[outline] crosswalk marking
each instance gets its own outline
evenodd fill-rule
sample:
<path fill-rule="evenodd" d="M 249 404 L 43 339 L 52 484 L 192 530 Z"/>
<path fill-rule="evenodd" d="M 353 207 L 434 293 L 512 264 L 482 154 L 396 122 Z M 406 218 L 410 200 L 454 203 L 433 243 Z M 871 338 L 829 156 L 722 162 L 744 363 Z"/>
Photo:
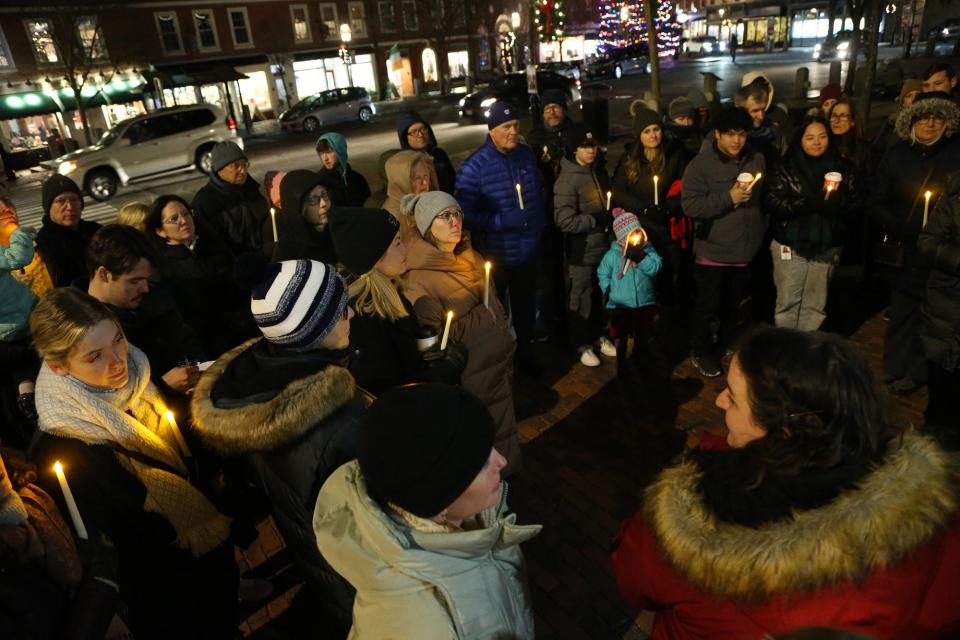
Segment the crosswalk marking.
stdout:
<path fill-rule="evenodd" d="M 42 194 L 40 188 L 36 188 L 12 193 L 13 204 L 17 209 L 20 225 L 24 227 L 32 227 L 38 230 L 42 225 L 41 220 L 44 214 L 42 207 Z M 107 202 L 97 202 L 88 196 L 84 196 L 85 205 L 82 215 L 82 219 L 103 224 L 116 222 L 118 208 Z"/>

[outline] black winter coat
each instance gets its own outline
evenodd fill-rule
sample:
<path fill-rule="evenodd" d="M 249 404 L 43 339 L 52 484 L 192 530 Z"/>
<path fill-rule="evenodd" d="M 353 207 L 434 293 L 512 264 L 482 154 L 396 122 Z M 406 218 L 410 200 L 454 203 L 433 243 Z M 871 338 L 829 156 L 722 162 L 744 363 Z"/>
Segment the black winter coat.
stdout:
<path fill-rule="evenodd" d="M 421 123 L 427 128 L 428 143 L 426 148 L 422 149 L 434 159 L 434 165 L 440 190 L 450 194 L 454 193 L 456 178 L 456 171 L 447 153 L 439 147 L 434 133 L 431 126 L 417 112 L 405 112 L 398 116 L 396 129 L 401 149 L 412 149 L 406 132 L 413 124 Z"/>
<path fill-rule="evenodd" d="M 565 155 L 565 143 L 564 136 L 571 123 L 570 117 L 566 116 L 556 128 L 547 127 L 541 119 L 534 127 L 526 137 L 527 142 L 535 156 L 544 187 L 544 200 L 548 221 L 548 225 L 553 223 L 554 191 L 554 186 L 560 171 L 561 162 Z"/>
<path fill-rule="evenodd" d="M 81 220 L 77 230 L 53 223 L 47 213 L 42 219 L 42 227 L 36 237 L 36 249 L 49 273 L 54 287 L 68 286 L 78 281 L 86 281 L 88 277 L 85 259 L 85 250 L 91 238 L 102 226 L 94 222 Z"/>
<path fill-rule="evenodd" d="M 312 525 L 314 506 L 323 481 L 338 467 L 356 457 L 359 419 L 374 398 L 358 386 L 343 365 L 343 354 L 317 350 L 310 353 L 290 352 L 261 339 L 248 342 L 225 354 L 210 367 L 194 390 L 192 409 L 195 427 L 203 443 L 223 456 L 246 458 L 271 507 L 273 517 L 300 570 L 319 597 L 316 605 L 338 619 L 346 632 L 350 625 L 354 589 L 334 571 L 318 551 Z"/>
<path fill-rule="evenodd" d="M 943 138 L 931 146 L 902 141 L 890 149 L 881 161 L 870 190 L 867 213 L 882 225 L 891 242 L 900 243 L 904 253 L 904 266 L 900 269 L 885 269 L 893 287 L 919 299 L 926 282 L 929 264 L 916 247 L 922 225 L 925 191 L 931 191 L 930 212 L 934 210 L 943 196 L 952 177 L 960 168 L 960 141 L 956 138 Z"/>
<path fill-rule="evenodd" d="M 224 634 L 224 619 L 228 633 L 231 628 L 229 622 L 236 614 L 236 588 L 238 577 L 232 545 L 226 544 L 198 558 L 176 544 L 176 532 L 168 520 L 158 514 L 145 509 L 146 489 L 140 480 L 121 466 L 114 451 L 106 445 L 88 445 L 80 441 L 41 433 L 31 448 L 31 457 L 38 465 L 39 483 L 60 502 L 61 513 L 67 513 L 53 468 L 54 461 L 60 460 L 67 471 L 69 483 L 80 513 L 89 532 L 102 532 L 112 540 L 118 552 L 118 580 L 121 598 L 129 608 L 131 629 L 138 639 L 182 638 L 192 640 L 232 637 Z"/>
<path fill-rule="evenodd" d="M 770 227 L 774 240 L 789 247 L 802 257 L 813 258 L 832 248 L 843 246 L 854 212 L 860 208 L 862 195 L 857 171 L 852 162 L 828 151 L 820 161 L 810 160 L 800 148 L 794 148 L 775 169 L 765 189 L 764 211 L 771 216 Z M 823 174 L 831 171 L 839 172 L 843 178 L 838 189 L 825 198 Z"/>
<path fill-rule="evenodd" d="M 920 331 L 921 342 L 926 357 L 948 371 L 956 371 L 960 366 L 960 182 L 955 181 L 949 197 L 942 199 L 940 204 L 933 212 L 926 227 L 919 234 L 919 250 L 931 267 L 922 309 L 923 321 Z"/>
<path fill-rule="evenodd" d="M 269 218 L 269 204 L 260 191 L 258 182 L 249 177 L 243 185 L 232 185 L 226 183 L 214 174 L 209 180 L 196 194 L 191 205 L 194 215 L 220 240 L 226 244 L 234 255 L 250 251 L 260 251 L 262 246 L 262 237 L 261 232 L 264 221 Z"/>
<path fill-rule="evenodd" d="M 326 180 L 332 180 L 337 186 L 337 190 L 334 195 L 334 202 L 346 206 L 363 206 L 372 193 L 365 177 L 347 164 L 346 176 L 341 175 L 339 166 L 329 170 L 322 166 L 316 173 Z"/>
<path fill-rule="evenodd" d="M 304 199 L 315 186 L 324 186 L 331 193 L 333 205 L 343 205 L 344 192 L 336 192 L 337 182 L 327 174 L 299 170 L 287 174 L 281 183 L 281 198 L 282 209 L 276 212 L 276 221 L 278 232 L 278 242 L 273 244 L 271 222 L 267 221 L 264 226 L 264 250 L 271 260 L 277 262 L 286 260 L 307 259 L 336 265 L 337 257 L 328 225 L 320 230 L 303 217 Z"/>

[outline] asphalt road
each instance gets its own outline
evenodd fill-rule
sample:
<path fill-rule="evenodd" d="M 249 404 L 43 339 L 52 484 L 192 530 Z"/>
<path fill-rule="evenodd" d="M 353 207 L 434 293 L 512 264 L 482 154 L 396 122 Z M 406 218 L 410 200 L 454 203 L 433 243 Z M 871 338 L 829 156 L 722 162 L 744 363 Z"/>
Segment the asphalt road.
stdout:
<path fill-rule="evenodd" d="M 829 64 L 811 60 L 812 49 L 795 49 L 790 51 L 767 54 L 740 54 L 735 64 L 727 56 L 663 61 L 661 79 L 664 103 L 694 87 L 703 89 L 703 73 L 712 73 L 721 78 L 718 84 L 721 95 L 729 98 L 740 84 L 743 73 L 762 69 L 774 83 L 776 100 L 793 94 L 792 87 L 797 68 L 804 65 L 810 70 L 810 86 L 816 91 L 828 82 Z M 310 134 L 288 134 L 277 131 L 247 138 L 246 146 L 251 162 L 251 173 L 259 182 L 268 170 L 316 169 L 319 161 L 314 151 L 315 136 Z M 381 152 L 399 146 L 392 116 L 379 116 L 369 123 L 350 123 L 337 126 L 336 130 L 347 136 L 351 165 L 367 177 L 374 191 L 382 185 L 377 166 Z M 206 180 L 200 173 L 190 171 L 135 184 L 121 189 L 117 196 L 105 203 L 97 203 L 89 198 L 85 218 L 101 222 L 114 221 L 116 210 L 131 201 L 149 202 L 158 195 L 172 193 L 190 199 Z M 421 113 L 430 120 L 440 144 L 457 165 L 484 141 L 486 126 L 458 122 L 455 96 L 443 99 L 439 98 L 427 108 L 420 107 Z M 611 132 L 625 134 L 630 130 L 629 105 L 649 88 L 649 75 L 639 74 L 612 81 L 609 93 Z M 36 227 L 41 216 L 39 183 L 14 190 L 14 197 L 24 225 Z M 881 48 L 881 57 L 892 57 L 899 54 L 899 49 Z M 529 127 L 529 119 L 524 119 L 524 126 Z"/>

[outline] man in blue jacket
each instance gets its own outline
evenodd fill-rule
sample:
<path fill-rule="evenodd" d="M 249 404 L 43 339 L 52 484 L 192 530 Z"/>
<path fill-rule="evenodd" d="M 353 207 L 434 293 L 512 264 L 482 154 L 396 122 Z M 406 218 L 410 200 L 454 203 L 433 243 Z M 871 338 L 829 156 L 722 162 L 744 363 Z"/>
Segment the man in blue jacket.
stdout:
<path fill-rule="evenodd" d="M 517 361 L 520 366 L 530 370 L 535 368 L 530 352 L 536 315 L 536 276 L 541 233 L 545 225 L 545 214 L 542 187 L 534 154 L 530 147 L 520 142 L 519 122 L 516 109 L 510 104 L 497 101 L 490 109 L 488 120 L 489 134 L 484 144 L 462 164 L 457 174 L 455 195 L 464 213 L 464 227 L 470 230 L 474 247 L 493 263 L 493 276 L 497 291 L 505 305 L 509 303 L 517 338 Z"/>

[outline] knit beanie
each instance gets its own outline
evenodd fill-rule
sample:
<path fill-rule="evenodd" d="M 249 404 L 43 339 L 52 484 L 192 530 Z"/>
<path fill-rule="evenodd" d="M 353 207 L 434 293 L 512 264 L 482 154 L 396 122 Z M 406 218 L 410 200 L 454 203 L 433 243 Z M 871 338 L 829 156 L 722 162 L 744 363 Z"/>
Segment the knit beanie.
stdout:
<path fill-rule="evenodd" d="M 328 214 L 328 223 L 337 257 L 343 266 L 353 274 L 359 276 L 369 272 L 386 252 L 400 228 L 397 218 L 384 209 L 355 207 L 332 207 Z"/>
<path fill-rule="evenodd" d="M 597 146 L 599 142 L 588 125 L 582 122 L 572 122 L 564 132 L 563 138 L 566 156 L 570 159 L 574 160 L 578 147 Z"/>
<path fill-rule="evenodd" d="M 229 141 L 221 141 L 214 146 L 211 152 L 210 162 L 212 172 L 218 172 L 227 165 L 238 160 L 246 160 L 248 159 L 241 148 L 236 143 Z"/>
<path fill-rule="evenodd" d="M 628 212 L 621 208 L 614 208 L 613 212 L 613 222 L 612 227 L 618 242 L 623 243 L 629 236 L 632 232 L 641 228 L 639 221 L 635 214 Z"/>
<path fill-rule="evenodd" d="M 557 104 L 564 108 L 567 108 L 567 98 L 566 94 L 563 90 L 555 88 L 544 90 L 541 100 L 541 107 L 542 109 L 551 104 Z"/>
<path fill-rule="evenodd" d="M 647 126 L 656 124 L 659 125 L 663 122 L 660 114 L 646 107 L 638 107 L 635 112 L 633 124 L 633 133 L 637 138 Z"/>
<path fill-rule="evenodd" d="M 53 200 L 58 196 L 64 193 L 71 192 L 76 194 L 81 199 L 81 210 L 83 207 L 83 197 L 79 186 L 71 178 L 58 174 L 54 174 L 42 184 L 42 203 L 44 214 L 49 215 Z"/>
<path fill-rule="evenodd" d="M 820 106 L 822 106 L 826 100 L 839 100 L 842 95 L 842 87 L 837 83 L 829 83 L 820 90 L 819 99 Z"/>
<path fill-rule="evenodd" d="M 681 96 L 671 101 L 668 108 L 668 115 L 671 120 L 680 117 L 695 117 L 695 110 L 692 102 L 687 97 Z"/>
<path fill-rule="evenodd" d="M 691 103 L 694 109 L 705 109 L 709 108 L 709 104 L 703 92 L 697 89 L 690 89 L 686 95 L 687 98 Z"/>
<path fill-rule="evenodd" d="M 361 418 L 357 459 L 368 493 L 382 504 L 391 503 L 422 518 L 433 518 L 452 504 L 470 485 L 489 459 L 494 439 L 494 422 L 485 404 L 474 395 L 458 386 L 435 383 L 422 383 L 395 387 L 381 394 Z"/>
<path fill-rule="evenodd" d="M 414 215 L 416 225 L 422 236 L 426 234 L 433 221 L 440 213 L 449 208 L 461 208 L 454 196 L 441 191 L 431 191 L 419 194 L 406 194 L 401 201 L 401 213 L 405 215 Z"/>
<path fill-rule="evenodd" d="M 497 101 L 491 106 L 487 121 L 489 131 L 509 121 L 518 120 L 519 116 L 515 107 L 507 102 Z"/>
<path fill-rule="evenodd" d="M 251 289 L 251 310 L 256 324 L 269 342 L 296 351 L 303 352 L 316 349 L 321 341 L 342 318 L 348 299 L 343 281 L 333 266 L 310 260 L 291 260 L 266 265 L 260 281 Z"/>

